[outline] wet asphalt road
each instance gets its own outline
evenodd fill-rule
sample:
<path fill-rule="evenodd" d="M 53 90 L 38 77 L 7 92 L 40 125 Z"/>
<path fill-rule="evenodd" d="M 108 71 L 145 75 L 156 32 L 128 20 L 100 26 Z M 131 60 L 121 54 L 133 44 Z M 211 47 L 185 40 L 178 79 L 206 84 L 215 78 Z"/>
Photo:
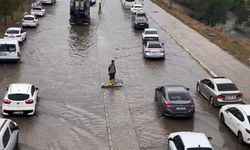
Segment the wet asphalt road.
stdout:
<path fill-rule="evenodd" d="M 100 85 L 108 76 L 102 73 L 107 67 L 111 59 L 116 58 L 116 62 L 119 78 L 123 79 L 124 83 L 124 92 L 141 149 L 160 150 L 166 149 L 167 145 L 167 135 L 172 132 L 189 130 L 205 132 L 208 136 L 214 137 L 212 143 L 216 150 L 246 150 L 250 147 L 242 146 L 237 142 L 237 138 L 224 125 L 220 125 L 218 119 L 218 109 L 211 107 L 205 99 L 196 94 L 195 89 L 196 80 L 209 76 L 192 58 L 169 37 L 166 32 L 162 29 L 150 18 L 150 27 L 158 28 L 161 40 L 165 43 L 166 55 L 166 60 L 144 60 L 141 53 L 142 49 L 141 42 L 141 31 L 134 31 L 131 26 L 131 17 L 130 12 L 122 9 L 119 0 L 105 0 L 102 14 L 98 15 L 96 6 L 92 7 L 91 14 L 91 26 L 75 26 L 71 27 L 68 22 L 69 16 L 69 2 L 61 0 L 57 2 L 54 6 L 46 6 L 47 15 L 40 19 L 40 26 L 35 29 L 27 29 L 28 35 L 27 40 L 22 46 L 21 57 L 21 63 L 17 64 L 0 64 L 0 95 L 4 95 L 4 88 L 11 83 L 18 82 L 25 82 L 32 83 L 39 87 L 39 102 L 36 115 L 29 117 L 9 117 L 19 124 L 20 128 L 20 150 L 30 149 L 39 150 L 49 149 L 53 150 L 104 149 L 109 149 L 108 143 L 103 94 Z M 166 84 L 181 84 L 190 88 L 197 107 L 194 119 L 170 119 L 165 117 L 161 117 L 159 110 L 153 100 L 154 92 L 154 88 Z"/>

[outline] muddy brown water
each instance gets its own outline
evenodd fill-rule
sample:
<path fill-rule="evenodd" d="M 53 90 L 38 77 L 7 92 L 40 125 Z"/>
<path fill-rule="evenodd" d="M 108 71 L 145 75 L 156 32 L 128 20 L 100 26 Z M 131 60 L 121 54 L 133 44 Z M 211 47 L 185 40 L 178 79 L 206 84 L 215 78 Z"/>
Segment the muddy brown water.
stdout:
<path fill-rule="evenodd" d="M 60 0 L 54 5 L 45 7 L 47 12 L 46 16 L 40 19 L 40 26 L 35 29 L 27 29 L 28 34 L 27 41 L 23 44 L 21 53 L 22 59 L 19 64 L 0 64 L 0 95 L 4 95 L 4 87 L 8 86 L 10 83 L 23 82 L 33 83 L 40 89 L 39 94 L 40 99 L 37 108 L 37 112 L 35 116 L 27 117 L 8 117 L 18 123 L 20 127 L 19 149 L 23 150 L 30 149 L 36 150 L 53 149 L 57 150 L 98 149 L 109 149 L 105 116 L 105 111 L 103 99 L 103 95 L 100 85 L 102 81 L 101 77 L 100 70 L 105 70 L 109 63 L 110 59 L 115 58 L 119 76 L 124 82 L 124 92 L 141 149 L 160 150 L 166 149 L 167 145 L 167 137 L 169 133 L 177 131 L 198 131 L 206 133 L 209 136 L 213 137 L 212 143 L 216 150 L 224 150 L 249 149 L 249 147 L 242 146 L 237 142 L 237 138 L 224 126 L 219 124 L 218 117 L 218 109 L 211 107 L 205 99 L 195 93 L 195 85 L 197 80 L 208 76 L 208 74 L 182 49 L 169 37 L 165 31 L 161 28 L 150 18 L 150 27 L 158 28 L 161 40 L 165 43 L 166 55 L 166 60 L 144 60 L 141 53 L 142 49 L 141 42 L 141 31 L 133 31 L 131 24 L 131 17 L 130 12 L 122 9 L 118 0 L 104 1 L 104 6 L 102 14 L 98 15 L 96 6 L 92 7 L 91 12 L 92 21 L 90 26 L 70 26 L 68 22 L 69 16 L 69 2 Z M 153 100 L 154 92 L 154 88 L 165 84 L 181 84 L 189 87 L 196 104 L 196 113 L 193 119 L 172 119 L 161 116 L 158 108 Z M 102 74 L 106 80 L 107 74 Z"/>

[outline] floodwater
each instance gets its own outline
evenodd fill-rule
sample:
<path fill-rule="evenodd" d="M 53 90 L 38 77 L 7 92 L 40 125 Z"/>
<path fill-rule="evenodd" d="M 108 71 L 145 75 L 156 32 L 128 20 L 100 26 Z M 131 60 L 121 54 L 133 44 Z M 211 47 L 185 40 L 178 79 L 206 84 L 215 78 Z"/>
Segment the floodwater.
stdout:
<path fill-rule="evenodd" d="M 205 99 L 196 94 L 195 87 L 197 80 L 208 77 L 207 73 L 181 48 L 171 39 L 165 31 L 161 28 L 149 16 L 150 26 L 158 29 L 161 41 L 165 43 L 166 55 L 166 60 L 144 60 L 142 56 L 141 31 L 134 31 L 131 24 L 131 16 L 128 10 L 122 10 L 119 0 L 104 1 L 103 13 L 98 14 L 96 5 L 91 10 L 91 26 L 70 26 L 68 21 L 69 17 L 69 1 L 60 0 L 54 5 L 45 7 L 47 12 L 46 16 L 40 19 L 40 27 L 33 29 L 27 29 L 28 39 L 22 46 L 20 64 L 0 64 L 0 95 L 4 95 L 4 87 L 16 82 L 23 82 L 32 83 L 39 88 L 39 101 L 36 115 L 29 117 L 8 117 L 17 122 L 20 127 L 19 148 L 23 150 L 29 149 L 36 150 L 59 150 L 98 149 L 102 150 L 109 149 L 103 92 L 99 84 L 106 82 L 107 76 L 106 71 L 111 59 L 115 59 L 118 72 L 118 77 L 124 81 L 123 93 L 126 99 L 131 117 L 139 143 L 140 149 L 162 150 L 167 148 L 167 137 L 169 133 L 177 131 L 199 131 L 213 137 L 212 143 L 216 150 L 246 150 L 250 147 L 241 146 L 236 138 L 228 128 L 219 124 L 218 115 L 219 109 L 211 107 Z M 196 112 L 193 119 L 173 119 L 161 116 L 158 108 L 153 100 L 155 87 L 167 84 L 181 84 L 191 89 L 191 94 L 195 100 L 196 106 Z"/>

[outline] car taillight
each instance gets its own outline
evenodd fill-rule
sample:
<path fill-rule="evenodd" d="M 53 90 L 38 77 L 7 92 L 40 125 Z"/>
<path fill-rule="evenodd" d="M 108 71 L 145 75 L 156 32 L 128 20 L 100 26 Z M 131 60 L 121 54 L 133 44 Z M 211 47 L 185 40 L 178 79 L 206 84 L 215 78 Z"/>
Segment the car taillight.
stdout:
<path fill-rule="evenodd" d="M 34 101 L 31 99 L 29 99 L 24 102 L 27 104 L 32 104 Z"/>
<path fill-rule="evenodd" d="M 195 109 L 195 105 L 192 101 L 191 106 L 192 107 L 190 108 Z"/>
<path fill-rule="evenodd" d="M 21 35 L 16 35 L 16 37 L 21 37 Z"/>
<path fill-rule="evenodd" d="M 167 109 L 171 109 L 172 108 L 172 104 L 170 103 L 165 103 L 165 108 Z"/>
<path fill-rule="evenodd" d="M 236 96 L 236 99 L 243 99 L 243 95 L 244 94 L 240 93 Z"/>
<path fill-rule="evenodd" d="M 11 102 L 12 101 L 8 99 L 4 99 L 3 103 L 4 101 L 4 104 L 10 104 Z"/>
<path fill-rule="evenodd" d="M 250 134 L 250 130 L 246 129 L 246 132 Z"/>
<path fill-rule="evenodd" d="M 217 99 L 225 99 L 225 96 L 223 95 L 219 95 L 218 94 Z"/>

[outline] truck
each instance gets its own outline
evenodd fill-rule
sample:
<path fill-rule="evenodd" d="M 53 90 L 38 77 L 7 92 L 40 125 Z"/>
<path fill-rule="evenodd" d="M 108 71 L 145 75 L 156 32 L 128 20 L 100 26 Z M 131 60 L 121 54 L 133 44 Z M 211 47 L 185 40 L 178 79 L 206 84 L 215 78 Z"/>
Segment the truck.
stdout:
<path fill-rule="evenodd" d="M 70 24 L 89 24 L 90 22 L 90 0 L 70 0 L 70 20 L 69 18 Z"/>

